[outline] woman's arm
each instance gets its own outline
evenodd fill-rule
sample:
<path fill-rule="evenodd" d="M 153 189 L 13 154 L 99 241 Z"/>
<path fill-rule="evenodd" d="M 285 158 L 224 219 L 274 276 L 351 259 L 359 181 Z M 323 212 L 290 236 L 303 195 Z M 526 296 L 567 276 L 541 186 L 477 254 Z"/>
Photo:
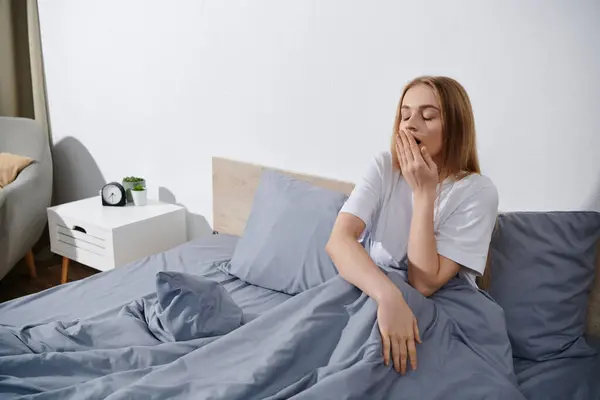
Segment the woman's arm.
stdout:
<path fill-rule="evenodd" d="M 410 284 L 425 296 L 431 296 L 452 277 L 458 273 L 460 266 L 455 262 L 438 254 L 436 239 L 434 235 L 434 206 L 437 194 L 437 184 L 439 179 L 437 167 L 425 147 L 419 148 L 412 135 L 400 130 L 396 138 L 398 159 L 404 178 L 413 190 L 413 214 L 411 223 L 407 253 L 408 257 L 408 279 Z"/>
<path fill-rule="evenodd" d="M 347 281 L 360 289 L 379 303 L 383 298 L 398 295 L 402 295 L 400 291 L 395 285 L 381 270 L 373 261 L 365 249 L 357 240 L 365 228 L 365 223 L 359 218 L 351 214 L 341 212 L 334 226 L 329 240 L 325 249 L 337 268 L 340 275 Z"/>
<path fill-rule="evenodd" d="M 365 227 L 365 223 L 359 218 L 349 213 L 341 212 L 338 217 L 329 240 L 326 246 L 326 250 L 343 278 L 363 291 L 377 302 L 377 319 L 382 341 L 383 356 L 385 365 L 389 365 L 391 355 L 395 370 L 405 375 L 408 361 L 413 369 L 417 369 L 416 343 L 421 343 L 421 341 L 416 319 L 397 286 L 386 276 L 372 260 L 367 252 L 357 240 Z"/>
<path fill-rule="evenodd" d="M 433 294 L 459 272 L 460 265 L 453 261 L 438 254 L 434 230 L 434 212 L 435 193 L 414 193 L 414 203 L 408 245 L 408 277 L 409 283 L 426 297 Z"/>

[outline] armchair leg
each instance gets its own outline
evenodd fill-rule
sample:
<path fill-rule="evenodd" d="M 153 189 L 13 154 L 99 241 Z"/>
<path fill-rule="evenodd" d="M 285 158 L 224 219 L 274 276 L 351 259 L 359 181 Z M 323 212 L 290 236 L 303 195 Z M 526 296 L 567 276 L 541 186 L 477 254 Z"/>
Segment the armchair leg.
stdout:
<path fill-rule="evenodd" d="M 29 250 L 25 256 L 25 260 L 28 267 L 30 276 L 33 278 L 37 278 L 36 266 L 35 265 L 34 258 L 32 250 Z"/>

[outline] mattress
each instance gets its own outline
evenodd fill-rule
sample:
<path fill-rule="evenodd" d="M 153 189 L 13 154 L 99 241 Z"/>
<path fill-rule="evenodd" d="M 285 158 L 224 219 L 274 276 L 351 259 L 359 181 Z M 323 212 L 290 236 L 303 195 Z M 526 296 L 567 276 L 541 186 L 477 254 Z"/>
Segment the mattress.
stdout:
<path fill-rule="evenodd" d="M 85 279 L 58 286 L 41 292 L 0 304 L 0 325 L 13 326 L 37 325 L 51 321 L 95 320 L 116 315 L 126 304 L 154 292 L 157 271 L 175 271 L 196 274 L 221 283 L 244 313 L 245 323 L 264 312 L 286 301 L 290 295 L 251 285 L 221 271 L 217 267 L 231 259 L 238 237 L 233 235 L 219 234 L 191 241 L 168 251 L 148 257 L 119 268 L 94 275 Z"/>

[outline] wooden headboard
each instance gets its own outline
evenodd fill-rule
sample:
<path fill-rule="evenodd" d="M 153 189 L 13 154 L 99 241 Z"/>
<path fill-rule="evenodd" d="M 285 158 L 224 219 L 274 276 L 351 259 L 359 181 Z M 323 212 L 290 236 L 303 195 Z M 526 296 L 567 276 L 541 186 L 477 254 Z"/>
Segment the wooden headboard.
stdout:
<path fill-rule="evenodd" d="M 251 210 L 254 194 L 258 186 L 262 172 L 266 169 L 275 170 L 306 181 L 318 186 L 348 194 L 352 191 L 355 184 L 295 172 L 291 172 L 243 162 L 230 160 L 225 158 L 213 157 L 212 161 L 213 179 L 213 223 L 215 231 L 236 235 L 242 235 Z"/>
<path fill-rule="evenodd" d="M 348 194 L 352 191 L 354 184 L 305 174 L 280 170 L 263 166 L 222 158 L 214 157 L 212 161 L 213 177 L 213 226 L 216 231 L 235 235 L 242 235 L 251 210 L 254 194 L 259 182 L 261 174 L 266 168 L 279 171 L 309 182 L 315 185 Z M 596 278 L 589 302 L 588 310 L 587 333 L 600 337 L 600 248 L 599 250 Z M 486 281 L 479 281 L 480 285 L 485 289 Z"/>
<path fill-rule="evenodd" d="M 597 249 L 597 258 L 595 279 L 590 296 L 588 301 L 587 324 L 586 330 L 588 334 L 596 337 L 600 337 L 600 242 Z"/>

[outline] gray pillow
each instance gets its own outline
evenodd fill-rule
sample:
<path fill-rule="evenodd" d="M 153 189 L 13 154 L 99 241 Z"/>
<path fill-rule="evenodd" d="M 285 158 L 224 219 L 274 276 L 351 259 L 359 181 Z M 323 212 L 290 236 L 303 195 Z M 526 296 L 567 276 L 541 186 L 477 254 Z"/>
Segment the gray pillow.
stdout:
<path fill-rule="evenodd" d="M 597 242 L 600 235 L 600 212 L 518 212 L 499 215 L 498 225 L 491 242 L 491 280 L 489 292 L 504 310 L 509 335 L 515 357 L 541 361 L 565 357 L 585 356 L 595 353 L 584 339 L 588 298 L 594 277 Z"/>
<path fill-rule="evenodd" d="M 156 274 L 156 288 L 157 300 L 154 310 L 155 317 L 149 324 L 150 330 L 161 340 L 170 342 L 177 341 L 187 341 L 197 338 L 224 335 L 241 326 L 243 313 L 221 284 L 203 277 L 174 271 L 161 271 Z"/>
<path fill-rule="evenodd" d="M 262 175 L 255 195 L 251 212 L 243 236 L 239 239 L 230 262 L 220 267 L 223 271 L 235 276 L 251 284 L 293 295 L 320 284 L 337 274 L 337 270 L 325 251 L 325 247 L 338 213 L 347 198 L 344 194 L 318 187 L 309 183 L 275 171 L 266 170 Z"/>

